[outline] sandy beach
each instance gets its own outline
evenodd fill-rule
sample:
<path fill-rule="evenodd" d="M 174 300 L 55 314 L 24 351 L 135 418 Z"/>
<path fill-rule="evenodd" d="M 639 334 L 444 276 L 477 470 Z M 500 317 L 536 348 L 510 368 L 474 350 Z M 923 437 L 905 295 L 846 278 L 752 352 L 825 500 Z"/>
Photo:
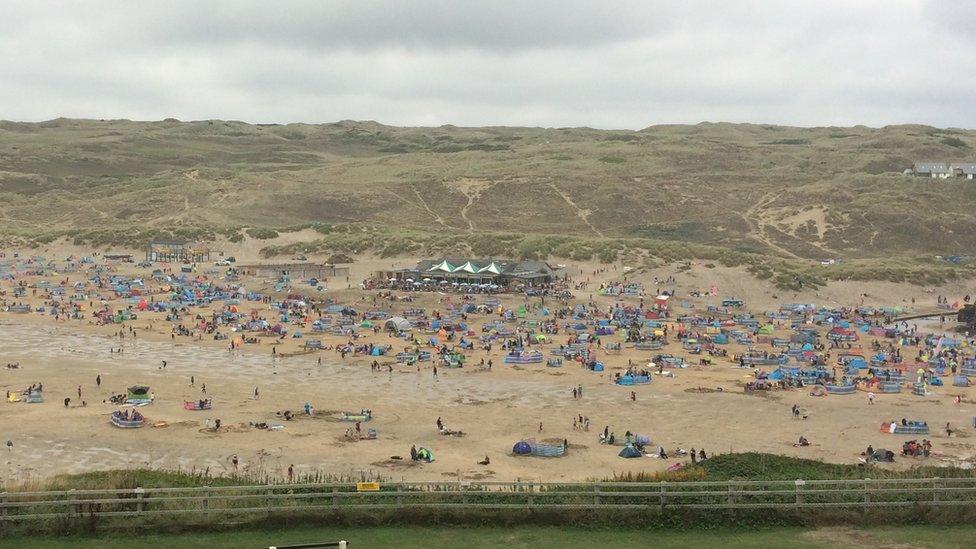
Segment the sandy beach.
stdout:
<path fill-rule="evenodd" d="M 879 394 L 871 406 L 864 391 L 848 396 L 815 397 L 806 388 L 748 393 L 742 388 L 755 374 L 721 357 L 705 368 L 673 338 L 664 352 L 688 358 L 689 368 L 674 370 L 674 377 L 655 376 L 651 384 L 627 388 L 613 383 L 613 376 L 631 363 L 643 367 L 655 353 L 625 347 L 620 354 L 598 354 L 607 369 L 599 374 L 570 361 L 559 367 L 503 364 L 504 350 L 468 350 L 464 369 L 439 368 L 435 379 L 431 361 L 412 366 L 394 364 L 391 356 L 378 357 L 382 371 L 371 370 L 372 356 L 341 356 L 333 351 L 299 352 L 303 339 L 260 338 L 258 343 L 229 351 L 227 341 L 174 335 L 164 313 L 140 313 L 136 321 L 98 326 L 85 319 L 55 322 L 49 315 L 0 313 L 0 363 L 20 363 L 20 369 L 0 369 L 0 388 L 15 392 L 42 382 L 45 403 L 0 403 L 1 438 L 13 446 L 0 448 L 0 482 L 20 483 L 61 473 L 139 467 L 233 473 L 232 455 L 239 458 L 238 473 L 283 477 L 291 463 L 297 473 L 322 473 L 339 477 L 403 479 L 585 480 L 638 471 L 658 471 L 689 460 L 674 449 L 704 448 L 707 453 L 758 451 L 855 464 L 867 445 L 898 451 L 905 437 L 880 433 L 880 422 L 906 417 L 928 421 L 935 453 L 926 463 L 965 464 L 976 458 L 976 440 L 970 438 L 976 407 L 973 388 L 935 387 L 933 395 Z M 580 264 L 566 268 L 578 282 L 590 278 L 586 289 L 575 291 L 577 302 L 594 301 L 601 309 L 621 300 L 635 306 L 637 299 L 594 295 L 599 283 L 624 280 L 643 282 L 648 296 L 656 292 L 654 278 L 676 277 L 676 300 L 693 301 L 696 309 L 734 294 L 758 315 L 785 302 L 808 302 L 827 306 L 906 305 L 914 296 L 917 310 L 934 309 L 934 295 L 960 295 L 965 285 L 930 289 L 886 283 L 835 282 L 815 293 L 779 293 L 740 269 L 695 265 L 679 272 L 674 266 L 632 273 L 622 264 L 607 266 Z M 326 294 L 341 303 L 370 310 L 445 309 L 457 296 L 417 292 L 414 303 L 372 303 L 373 293 L 348 288 L 378 268 L 410 263 L 410 258 L 384 259 L 363 256 L 354 263 L 350 279 L 331 281 Z M 157 399 L 140 410 L 151 425 L 127 431 L 113 427 L 108 418 L 116 406 L 103 401 L 135 384 L 148 385 Z M 621 447 L 601 444 L 597 436 L 606 426 L 620 438 L 628 430 L 651 438 L 650 448 L 665 447 L 670 459 L 617 457 Z M 523 438 L 569 442 L 564 458 L 513 456 L 512 445 Z M 361 427 L 378 431 L 377 440 L 348 440 L 343 433 L 354 424 L 338 420 L 340 412 L 371 409 L 375 417 Z M 399 352 L 406 343 L 381 332 L 361 331 L 356 343 L 390 344 Z M 423 464 L 409 460 L 410 445 L 432 449 L 435 461 Z M 182 402 L 212 396 L 213 410 L 188 411 Z M 244 302 L 240 307 L 271 318 L 274 313 L 266 303 Z M 689 291 L 718 285 L 720 297 L 688 298 Z M 546 354 L 568 338 L 562 332 L 537 348 Z M 468 322 L 475 331 L 498 315 L 471 315 Z M 449 429 L 464 431 L 463 437 L 441 435 L 434 424 L 439 417 Z M 923 463 L 922 458 L 905 458 L 884 466 L 904 468 Z M 328 347 L 346 342 L 347 338 L 314 333 Z M 526 303 L 525 296 L 501 296 L 504 308 Z M 589 417 L 589 431 L 574 430 L 574 417 Z M 41 304 L 44 299 L 29 292 L 24 298 L 6 300 Z M 254 429 L 250 423 L 280 423 L 281 430 Z M 118 271 L 146 275 L 148 271 L 125 263 Z M 858 344 L 868 356 L 872 337 L 864 335 Z M 84 272 L 42 278 L 81 280 Z M 244 280 L 248 288 L 267 287 L 268 281 Z M 941 427 L 948 423 L 961 431 L 948 438 Z M 799 405 L 807 419 L 794 419 L 790 407 Z M 220 431 L 206 429 L 207 421 L 221 419 Z M 494 361 L 491 371 L 477 367 L 482 358 Z M 47 251 L 52 258 L 73 252 L 65 248 Z M 208 316 L 213 309 L 201 307 L 187 314 Z M 807 447 L 792 446 L 802 435 L 812 443 Z M 301 412 L 306 401 L 315 408 L 312 417 Z M 572 389 L 582 385 L 583 396 L 574 400 Z M 915 349 L 905 348 L 906 361 L 914 359 Z M 789 336 L 788 326 L 780 326 L 775 334 Z M 746 349 L 730 343 L 730 355 Z M 296 413 L 291 421 L 280 416 L 286 410 Z M 940 330 L 937 321 L 919 329 Z M 488 456 L 490 466 L 476 463 Z"/>

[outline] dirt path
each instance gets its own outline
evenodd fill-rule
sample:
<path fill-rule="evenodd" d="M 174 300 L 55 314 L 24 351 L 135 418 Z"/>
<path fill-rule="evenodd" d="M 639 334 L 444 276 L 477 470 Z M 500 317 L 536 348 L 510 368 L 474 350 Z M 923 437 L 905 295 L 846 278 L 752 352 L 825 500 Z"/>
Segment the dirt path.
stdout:
<path fill-rule="evenodd" d="M 445 227 L 449 226 L 442 220 L 444 219 L 432 210 L 419 192 L 415 187 L 411 186 L 412 189 L 418 200 L 420 204 L 433 218 L 436 222 Z"/>
<path fill-rule="evenodd" d="M 468 216 L 468 212 L 477 200 L 481 198 L 481 193 L 491 187 L 495 182 L 483 179 L 461 179 L 456 181 L 450 182 L 450 185 L 454 187 L 466 197 L 467 201 L 465 205 L 460 212 L 460 216 L 467 224 L 470 231 L 476 230 L 474 223 Z"/>
<path fill-rule="evenodd" d="M 593 233 L 600 237 L 604 237 L 604 234 L 594 226 L 592 224 L 588 219 L 592 212 L 590 210 L 581 208 L 566 194 L 557 187 L 554 183 L 550 181 L 549 186 L 572 208 L 576 211 L 576 215 L 582 220 L 585 225 L 593 231 Z"/>
<path fill-rule="evenodd" d="M 779 252 L 787 257 L 795 259 L 801 259 L 797 255 L 787 249 L 782 247 L 771 240 L 766 234 L 764 229 L 765 225 L 758 214 L 761 209 L 766 207 L 778 198 L 781 194 L 770 192 L 764 195 L 759 200 L 745 212 L 741 216 L 750 227 L 750 235 L 762 243 Z"/>
<path fill-rule="evenodd" d="M 410 200 L 391 190 L 387 191 L 398 199 L 413 207 L 418 207 L 422 208 L 430 214 L 434 221 L 445 227 L 449 226 L 444 222 L 443 218 L 434 212 L 429 206 L 417 190 L 411 185 L 411 189 L 417 198 L 417 202 Z"/>

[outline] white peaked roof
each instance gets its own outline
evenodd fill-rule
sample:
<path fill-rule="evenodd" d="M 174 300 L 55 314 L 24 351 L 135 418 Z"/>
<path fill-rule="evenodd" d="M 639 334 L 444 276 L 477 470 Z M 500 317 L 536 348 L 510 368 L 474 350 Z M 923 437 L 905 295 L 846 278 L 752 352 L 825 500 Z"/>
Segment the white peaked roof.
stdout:
<path fill-rule="evenodd" d="M 455 268 L 449 264 L 445 259 L 441 263 L 430 268 L 428 271 L 441 271 L 449 273 L 455 270 Z"/>
<path fill-rule="evenodd" d="M 486 266 L 477 271 L 478 273 L 489 272 L 495 274 L 501 274 L 501 269 L 495 262 L 491 262 Z"/>

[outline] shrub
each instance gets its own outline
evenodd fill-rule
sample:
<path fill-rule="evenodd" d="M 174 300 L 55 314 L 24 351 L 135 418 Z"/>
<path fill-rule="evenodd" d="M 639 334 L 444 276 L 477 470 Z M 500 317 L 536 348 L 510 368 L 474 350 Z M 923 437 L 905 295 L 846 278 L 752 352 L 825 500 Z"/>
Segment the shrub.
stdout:
<path fill-rule="evenodd" d="M 277 238 L 279 234 L 276 230 L 268 228 L 248 228 L 245 232 L 252 238 L 260 240 L 264 240 Z"/>

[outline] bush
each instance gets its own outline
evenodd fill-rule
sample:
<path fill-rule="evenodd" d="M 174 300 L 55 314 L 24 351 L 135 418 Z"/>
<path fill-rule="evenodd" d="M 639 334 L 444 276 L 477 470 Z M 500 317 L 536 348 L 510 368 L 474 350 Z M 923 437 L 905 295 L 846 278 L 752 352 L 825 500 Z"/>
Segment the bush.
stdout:
<path fill-rule="evenodd" d="M 277 238 L 279 234 L 276 230 L 268 228 L 248 228 L 245 232 L 252 238 L 260 240 L 264 240 Z"/>

